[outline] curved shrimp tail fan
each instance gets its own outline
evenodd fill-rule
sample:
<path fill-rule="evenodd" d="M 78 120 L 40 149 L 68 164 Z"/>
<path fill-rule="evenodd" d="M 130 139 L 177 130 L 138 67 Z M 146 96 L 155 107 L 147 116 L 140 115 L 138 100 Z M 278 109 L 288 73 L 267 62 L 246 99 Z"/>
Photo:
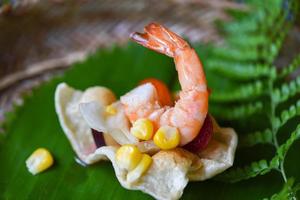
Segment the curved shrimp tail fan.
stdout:
<path fill-rule="evenodd" d="M 157 23 L 151 22 L 153 23 L 148 24 L 144 29 L 145 33 L 141 33 L 135 32 L 130 35 L 130 38 L 136 42 L 148 48 L 158 52 L 161 53 L 165 54 L 171 57 L 174 57 L 177 49 L 183 49 L 187 47 L 189 47 L 188 43 L 185 41 L 179 36 L 165 27 Z"/>

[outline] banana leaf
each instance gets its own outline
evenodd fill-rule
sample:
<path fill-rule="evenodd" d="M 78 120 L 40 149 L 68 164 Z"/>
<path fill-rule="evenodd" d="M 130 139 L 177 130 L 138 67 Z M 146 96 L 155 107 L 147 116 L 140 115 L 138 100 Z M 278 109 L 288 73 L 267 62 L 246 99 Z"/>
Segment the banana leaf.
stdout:
<path fill-rule="evenodd" d="M 116 47 L 100 50 L 83 62 L 76 64 L 62 76 L 52 80 L 35 89 L 30 96 L 25 97 L 24 105 L 15 109 L 12 113 L 8 113 L 7 119 L 4 124 L 5 134 L 0 139 L 0 199 L 7 199 L 125 199 L 153 199 L 150 196 L 138 191 L 130 191 L 121 187 L 114 174 L 113 168 L 109 162 L 101 162 L 88 167 L 84 167 L 78 164 L 74 153 L 58 122 L 54 107 L 54 92 L 57 84 L 64 81 L 73 87 L 82 90 L 88 87 L 96 85 L 102 85 L 110 88 L 119 96 L 136 86 L 140 80 L 149 77 L 154 77 L 164 81 L 172 89 L 177 83 L 177 74 L 172 59 L 148 50 L 142 47 L 130 44 L 126 47 Z M 189 183 L 184 192 L 182 199 L 260 199 L 271 196 L 282 189 L 283 182 L 278 172 L 274 171 L 266 175 L 235 183 L 226 183 L 215 180 Z M 26 168 L 25 161 L 32 152 L 39 147 L 44 147 L 50 150 L 55 159 L 55 165 L 48 170 L 36 176 L 31 175 Z M 286 172 L 291 175 L 299 182 L 300 176 L 299 167 L 300 161 L 298 155 L 300 147 L 299 141 L 291 149 L 286 159 Z M 266 155 L 273 150 L 263 145 L 253 150 L 238 150 L 236 162 L 241 165 L 250 161 L 253 156 L 259 154 Z M 219 85 L 216 79 L 208 79 L 209 85 Z"/>

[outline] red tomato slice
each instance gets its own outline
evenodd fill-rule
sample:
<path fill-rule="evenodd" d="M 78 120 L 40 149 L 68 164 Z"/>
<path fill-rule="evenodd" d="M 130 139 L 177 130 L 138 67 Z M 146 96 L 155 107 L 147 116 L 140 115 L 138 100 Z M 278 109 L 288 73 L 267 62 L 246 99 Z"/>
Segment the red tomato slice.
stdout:
<path fill-rule="evenodd" d="M 161 106 L 172 106 L 173 104 L 172 97 L 171 99 L 171 94 L 166 84 L 159 80 L 154 78 L 149 78 L 140 82 L 140 84 L 150 83 L 153 84 L 157 91 L 159 99 Z"/>

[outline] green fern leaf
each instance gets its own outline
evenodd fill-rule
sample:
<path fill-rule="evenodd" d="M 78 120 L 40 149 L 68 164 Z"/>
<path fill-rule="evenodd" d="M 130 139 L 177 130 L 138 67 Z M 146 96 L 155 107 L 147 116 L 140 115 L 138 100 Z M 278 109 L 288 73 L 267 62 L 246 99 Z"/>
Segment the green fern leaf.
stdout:
<path fill-rule="evenodd" d="M 243 18 L 239 19 L 238 17 L 235 22 L 224 24 L 222 28 L 228 34 L 233 35 L 237 35 L 250 33 L 265 32 L 265 30 L 268 30 L 268 28 L 262 27 L 259 25 L 262 23 L 266 21 L 266 20 L 269 16 L 265 11 L 264 6 L 251 6 L 250 4 L 250 9 L 256 9 L 256 12 L 251 12 Z"/>
<path fill-rule="evenodd" d="M 281 145 L 279 147 L 277 150 L 277 156 L 279 160 L 279 161 L 283 161 L 289 149 L 296 140 L 300 138 L 300 126 L 299 124 L 294 132 L 292 132 L 292 133 L 288 139 Z"/>
<path fill-rule="evenodd" d="M 293 60 L 289 66 L 283 68 L 281 72 L 279 73 L 279 77 L 285 77 L 294 71 L 298 68 L 300 67 L 300 54 L 298 54 Z"/>
<path fill-rule="evenodd" d="M 272 25 L 272 31 L 271 33 L 265 32 L 263 32 L 260 34 L 247 33 L 243 34 L 235 35 L 231 35 L 227 38 L 227 42 L 228 44 L 239 48 L 254 47 L 258 48 L 272 43 L 272 38 L 273 40 L 278 38 L 278 35 L 281 35 L 281 37 L 284 37 L 287 32 L 288 31 L 282 31 L 282 27 L 286 24 L 286 15 L 274 15 L 274 19 L 269 16 L 265 19 L 264 23 L 266 24 L 270 24 L 271 27 Z M 276 23 L 274 23 L 274 20 L 276 20 Z M 271 13 L 275 14 L 274 12 Z"/>
<path fill-rule="evenodd" d="M 256 46 L 261 46 L 265 44 L 269 39 L 267 36 L 264 35 L 248 34 L 239 35 L 241 34 L 237 35 L 230 36 L 228 37 L 226 42 L 230 44 L 231 45 L 236 46 L 240 48 L 243 48 L 251 46 L 251 47 Z"/>
<path fill-rule="evenodd" d="M 226 24 L 223 28 L 225 32 L 229 34 L 236 35 L 242 35 L 246 33 L 250 33 L 263 34 L 267 32 L 271 29 L 274 28 L 274 24 L 278 23 L 278 16 L 281 14 L 282 10 L 282 0 L 276 0 L 272 1 L 268 1 L 268 3 L 266 3 L 262 1 L 248 1 L 250 8 L 251 9 L 255 10 L 255 12 L 251 12 L 245 17 L 241 19 L 236 19 L 236 21 L 235 22 Z"/>
<path fill-rule="evenodd" d="M 215 116 L 221 119 L 228 120 L 233 120 L 244 119 L 254 114 L 261 113 L 263 110 L 263 103 L 260 101 L 258 101 L 254 103 L 250 103 L 236 106 L 216 105 L 212 104 L 210 107 L 210 112 Z"/>
<path fill-rule="evenodd" d="M 300 114 L 300 100 L 298 100 L 295 104 L 290 106 L 287 110 L 282 111 L 279 118 L 278 117 L 273 119 L 273 122 L 276 129 L 280 128 L 281 127 L 289 120 L 295 117 L 295 116 Z"/>
<path fill-rule="evenodd" d="M 288 25 L 285 26 L 287 27 L 280 27 L 284 29 L 278 33 L 280 34 L 278 36 L 277 34 L 275 41 L 271 42 L 264 47 L 261 53 L 259 58 L 263 60 L 268 63 L 272 63 L 277 56 L 285 38 L 287 34 L 290 29 L 290 26 Z"/>
<path fill-rule="evenodd" d="M 273 42 L 271 41 L 268 43 L 260 50 L 255 46 L 253 47 L 240 48 L 231 46 L 230 48 L 228 47 L 224 47 L 214 48 L 213 52 L 215 56 L 220 58 L 230 60 L 243 62 L 248 61 L 263 60 L 267 62 L 267 63 L 271 63 L 278 54 L 283 42 L 286 35 L 289 30 L 289 27 L 285 27 L 285 29 L 280 32 L 279 33 L 279 34 Z"/>
<path fill-rule="evenodd" d="M 279 193 L 272 195 L 273 196 L 269 199 L 272 200 L 282 200 L 293 199 L 294 195 L 294 193 L 298 190 L 294 189 L 293 190 L 294 180 L 295 179 L 291 178 L 287 180 L 287 181 L 284 185 L 282 189 Z M 268 200 L 268 198 L 264 198 L 263 200 Z"/>
<path fill-rule="evenodd" d="M 217 180 L 234 183 L 239 181 L 248 179 L 261 175 L 265 174 L 271 171 L 273 167 L 265 160 L 259 160 L 261 161 L 253 162 L 249 165 L 245 166 L 241 168 L 233 168 L 228 170 L 224 173 L 216 177 Z"/>
<path fill-rule="evenodd" d="M 280 165 L 281 157 L 278 153 L 276 156 L 274 156 L 272 160 L 268 162 L 269 161 L 263 160 L 257 161 L 243 167 L 233 168 L 227 171 L 216 177 L 217 180 L 234 183 L 235 182 L 239 182 L 239 181 L 248 179 L 253 178 L 259 175 L 263 175 L 269 172 L 274 169 L 278 169 Z M 285 149 L 284 147 L 281 148 Z M 280 151 L 283 152 L 283 151 L 284 150 Z"/>
<path fill-rule="evenodd" d="M 259 144 L 273 144 L 272 141 L 273 137 L 272 133 L 270 129 L 267 129 L 263 131 L 259 131 L 245 135 L 240 136 L 239 143 L 239 147 L 250 147 Z"/>
<path fill-rule="evenodd" d="M 223 29 L 227 34 L 231 34 L 234 35 L 238 32 L 239 34 L 242 33 L 256 32 L 259 28 L 259 23 L 257 22 L 264 19 L 260 19 L 263 18 L 264 12 L 261 12 L 261 16 L 259 15 L 258 14 L 257 19 L 253 18 L 248 18 L 244 19 L 241 21 L 237 21 L 232 23 L 226 24 L 223 25 Z"/>
<path fill-rule="evenodd" d="M 274 90 L 272 97 L 276 104 L 286 101 L 289 98 L 294 96 L 300 92 L 300 77 L 297 77 L 297 78 L 289 83 L 285 83 L 279 88 Z M 300 55 L 299 57 L 299 62 L 300 60 Z M 299 63 L 300 65 L 300 62 Z"/>
<path fill-rule="evenodd" d="M 238 80 L 249 80 L 257 78 L 266 77 L 275 77 L 276 75 L 276 71 L 274 67 L 271 67 L 267 65 L 247 63 L 248 64 L 245 64 L 238 62 L 227 61 L 225 60 L 210 59 L 206 64 L 206 67 L 210 70 L 214 72 L 216 72 L 227 77 L 231 79 Z"/>
<path fill-rule="evenodd" d="M 220 48 L 215 48 L 213 52 L 216 58 L 217 57 L 223 59 L 231 60 L 236 61 L 241 61 L 239 62 L 246 61 L 252 61 L 260 59 L 260 54 L 257 49 L 256 47 L 243 48 L 219 47 Z"/>
<path fill-rule="evenodd" d="M 300 191 L 300 183 L 298 183 L 293 189 L 295 193 L 299 191 Z"/>
<path fill-rule="evenodd" d="M 219 48 L 214 51 L 216 59 L 211 59 L 208 65 L 210 70 L 226 77 L 230 80 L 240 81 L 240 86 L 231 89 L 231 96 L 226 93 L 212 94 L 211 99 L 216 104 L 212 106 L 211 111 L 220 118 L 226 120 L 232 120 L 244 117 L 240 113 L 246 114 L 246 116 L 255 115 L 262 112 L 263 108 L 251 109 L 247 111 L 234 103 L 240 103 L 240 99 L 246 99 L 246 95 L 241 95 L 237 88 L 247 87 L 249 83 L 245 83 L 241 81 L 252 79 L 261 81 L 267 79 L 270 84 L 266 88 L 266 95 L 271 97 L 271 101 L 264 102 L 266 105 L 266 115 L 269 116 L 271 126 L 263 131 L 251 133 L 240 137 L 239 147 L 251 147 L 257 144 L 272 144 L 276 149 L 276 155 L 268 162 L 265 160 L 255 162 L 242 168 L 234 168 L 217 177 L 217 179 L 234 182 L 251 178 L 267 173 L 274 169 L 280 172 L 284 180 L 288 183 L 281 192 L 271 197 L 271 199 L 286 199 L 295 198 L 295 192 L 291 192 L 291 187 L 293 183 L 288 182 L 283 164 L 284 160 L 289 149 L 300 136 L 299 125 L 296 129 L 284 143 L 279 146 L 276 133 L 287 121 L 293 118 L 300 113 L 300 101 L 281 112 L 280 116 L 276 118 L 276 112 L 279 103 L 290 103 L 287 100 L 299 93 L 300 78 L 284 84 L 279 89 L 274 89 L 275 82 L 288 75 L 299 67 L 300 61 L 300 55 L 294 59 L 291 65 L 277 74 L 274 67 L 272 73 L 266 74 L 273 64 L 281 49 L 287 35 L 291 28 L 298 9 L 298 1 L 288 1 L 280 0 L 272 1 L 267 6 L 263 1 L 255 0 L 250 0 L 253 6 L 262 9 L 255 12 L 256 13 L 252 19 L 247 16 L 223 28 L 227 31 L 228 37 L 223 48 Z M 247 79 L 247 69 L 249 73 L 252 69 L 260 72 L 257 76 L 251 73 Z M 255 96 L 256 92 L 248 92 L 248 99 Z M 264 68 L 252 67 L 262 63 L 267 67 Z M 224 109 L 224 102 L 231 102 Z M 241 56 L 238 51 L 247 51 Z M 243 37 L 249 38 L 249 41 L 243 41 Z M 300 186 L 294 189 L 300 189 Z M 253 103 L 251 107 L 255 107 Z M 265 37 L 269 39 L 262 39 Z M 226 50 L 231 49 L 231 51 Z"/>
<path fill-rule="evenodd" d="M 253 99 L 262 95 L 264 91 L 263 82 L 261 81 L 257 81 L 249 84 L 245 84 L 230 91 L 231 92 L 225 91 L 219 91 L 211 94 L 210 99 L 213 102 L 224 102 L 241 101 L 246 100 Z"/>

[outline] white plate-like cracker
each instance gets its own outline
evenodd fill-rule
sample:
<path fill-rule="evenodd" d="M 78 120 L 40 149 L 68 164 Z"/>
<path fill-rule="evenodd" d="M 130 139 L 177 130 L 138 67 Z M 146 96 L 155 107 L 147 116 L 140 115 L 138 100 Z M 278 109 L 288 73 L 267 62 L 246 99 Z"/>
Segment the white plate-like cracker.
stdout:
<path fill-rule="evenodd" d="M 109 102 L 93 100 L 89 103 L 86 99 L 82 101 L 85 92 L 75 90 L 64 83 L 60 83 L 57 87 L 55 95 L 55 105 L 59 120 L 62 127 L 74 150 L 79 158 L 88 164 L 94 163 L 101 160 L 107 159 L 111 161 L 117 178 L 123 187 L 133 190 L 140 190 L 151 195 L 157 199 L 164 199 L 166 200 L 179 199 L 183 193 L 183 191 L 189 181 L 200 181 L 208 179 L 224 171 L 228 168 L 232 166 L 237 143 L 237 136 L 235 132 L 232 128 L 220 128 L 215 121 L 213 137 L 206 149 L 202 151 L 197 155 L 180 148 L 167 151 L 160 151 L 151 141 L 145 142 L 139 142 L 130 134 L 129 129 L 130 124 L 125 115 L 122 106 L 118 101 L 112 104 L 117 111 L 117 115 L 107 115 L 105 112 L 105 107 Z M 127 179 L 127 171 L 118 167 L 115 160 L 115 154 L 119 146 L 118 144 L 135 144 L 143 152 L 149 153 L 152 157 L 153 161 L 151 166 L 143 176 L 137 183 L 131 184 Z M 96 148 L 91 132 L 91 128 L 104 133 L 105 139 L 107 146 Z"/>

